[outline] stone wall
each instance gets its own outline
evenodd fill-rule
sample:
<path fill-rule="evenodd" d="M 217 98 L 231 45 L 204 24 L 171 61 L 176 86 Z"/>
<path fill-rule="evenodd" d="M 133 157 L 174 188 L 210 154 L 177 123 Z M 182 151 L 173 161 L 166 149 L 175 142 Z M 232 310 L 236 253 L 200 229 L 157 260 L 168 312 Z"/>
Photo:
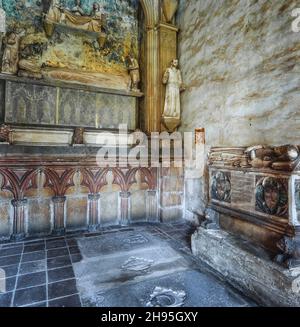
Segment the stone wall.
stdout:
<path fill-rule="evenodd" d="M 182 98 L 183 114 L 182 131 L 190 131 L 200 127 L 206 128 L 207 144 L 215 146 L 247 146 L 253 144 L 277 144 L 294 143 L 299 140 L 300 132 L 298 126 L 300 115 L 298 107 L 300 98 L 299 91 L 300 82 L 299 77 L 300 33 L 292 32 L 291 25 L 294 18 L 290 15 L 293 9 L 299 7 L 299 2 L 295 0 L 286 1 L 222 0 L 213 1 L 197 0 L 182 1 L 178 16 L 178 23 L 181 31 L 179 41 L 180 63 L 187 89 Z"/>
<path fill-rule="evenodd" d="M 300 82 L 299 78 L 300 48 L 300 33 L 293 33 L 291 29 L 293 18 L 290 14 L 294 8 L 299 7 L 299 3 L 295 0 L 286 1 L 222 0 L 207 1 L 203 0 L 186 0 L 180 2 L 177 19 L 180 30 L 179 39 L 179 54 L 182 73 L 187 89 L 182 95 L 182 123 L 181 130 L 190 132 L 197 128 L 205 128 L 207 149 L 212 146 L 248 146 L 254 144 L 279 144 L 298 143 L 300 132 L 298 127 L 300 115 L 298 104 L 300 99 L 299 90 Z M 186 192 L 187 214 L 192 217 L 195 213 L 202 213 L 206 203 L 207 177 L 199 179 L 187 179 L 187 189 L 194 189 L 193 185 L 197 184 L 196 193 L 198 193 L 196 200 L 194 191 Z"/>

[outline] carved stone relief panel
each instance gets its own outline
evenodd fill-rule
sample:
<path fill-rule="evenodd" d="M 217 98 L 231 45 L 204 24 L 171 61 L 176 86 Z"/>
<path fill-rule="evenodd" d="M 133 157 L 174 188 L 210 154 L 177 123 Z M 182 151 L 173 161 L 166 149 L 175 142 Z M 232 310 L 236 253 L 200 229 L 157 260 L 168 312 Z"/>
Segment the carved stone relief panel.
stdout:
<path fill-rule="evenodd" d="M 228 172 L 214 171 L 216 172 L 212 172 L 211 181 L 211 196 L 213 200 L 215 200 L 223 202 L 231 203 L 231 174 L 232 173 Z"/>
<path fill-rule="evenodd" d="M 65 126 L 74 126 L 96 128 L 118 128 L 119 124 L 127 124 L 129 129 L 135 130 L 136 126 L 136 99 L 133 97 L 99 93 L 90 92 L 79 90 L 52 87 L 11 82 L 7 82 L 6 91 L 6 95 L 5 122 L 12 124 L 48 125 Z"/>
<path fill-rule="evenodd" d="M 256 176 L 256 211 L 271 215 L 288 218 L 288 179 L 270 177 L 266 177 Z"/>

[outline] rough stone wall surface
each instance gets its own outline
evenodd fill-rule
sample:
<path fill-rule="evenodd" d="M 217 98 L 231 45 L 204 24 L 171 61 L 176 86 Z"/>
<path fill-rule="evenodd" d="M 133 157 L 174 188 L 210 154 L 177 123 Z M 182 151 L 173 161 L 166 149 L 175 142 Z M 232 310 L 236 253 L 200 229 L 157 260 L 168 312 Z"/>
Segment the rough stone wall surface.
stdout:
<path fill-rule="evenodd" d="M 182 94 L 182 131 L 190 131 L 200 127 L 206 127 L 207 144 L 213 146 L 246 146 L 252 144 L 271 144 L 299 143 L 300 131 L 298 127 L 300 116 L 299 106 L 300 96 L 299 90 L 300 84 L 299 74 L 300 68 L 300 33 L 293 33 L 291 26 L 294 19 L 291 15 L 292 10 L 300 6 L 297 0 L 282 1 L 256 0 L 186 0 L 181 2 L 177 20 L 181 31 L 179 41 L 180 64 L 187 90 Z"/>

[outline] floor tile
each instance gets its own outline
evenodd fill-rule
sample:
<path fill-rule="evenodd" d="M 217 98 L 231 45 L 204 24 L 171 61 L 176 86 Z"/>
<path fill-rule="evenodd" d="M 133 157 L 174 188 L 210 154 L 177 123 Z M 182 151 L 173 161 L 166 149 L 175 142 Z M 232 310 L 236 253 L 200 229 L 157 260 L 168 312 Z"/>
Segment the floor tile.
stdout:
<path fill-rule="evenodd" d="M 46 269 L 46 259 L 32 262 L 21 263 L 19 273 L 21 275 L 38 272 L 47 270 Z"/>
<path fill-rule="evenodd" d="M 64 280 L 73 278 L 75 277 L 74 274 L 73 267 L 71 266 L 68 267 L 60 268 L 52 270 L 48 270 L 48 283 L 50 283 Z"/>
<path fill-rule="evenodd" d="M 5 266 L 0 267 L 0 269 L 3 269 L 5 271 L 6 277 L 11 277 L 17 275 L 19 267 L 19 264 L 15 265 Z"/>
<path fill-rule="evenodd" d="M 49 301 L 49 307 L 81 307 L 81 303 L 78 294 L 74 295 L 61 298 Z"/>
<path fill-rule="evenodd" d="M 66 266 L 70 266 L 72 264 L 71 261 L 70 256 L 63 256 L 61 257 L 57 257 L 49 259 L 47 259 L 47 269 L 53 269 Z"/>
<path fill-rule="evenodd" d="M 40 251 L 36 252 L 28 253 L 23 254 L 22 261 L 22 263 L 27 262 L 36 261 L 45 259 L 46 256 L 45 251 Z"/>
<path fill-rule="evenodd" d="M 23 246 L 16 246 L 18 247 L 13 247 L 5 249 L 0 250 L 0 257 L 6 256 L 17 255 L 21 254 L 23 250 Z"/>
<path fill-rule="evenodd" d="M 0 260 L 0 266 L 7 266 L 17 264 L 20 262 L 21 256 L 22 255 L 16 255 L 14 256 L 1 257 Z"/>
<path fill-rule="evenodd" d="M 69 250 L 71 255 L 74 254 L 80 254 L 80 250 L 78 246 L 71 246 L 73 247 L 69 247 Z"/>
<path fill-rule="evenodd" d="M 63 238 L 62 240 L 46 241 L 46 248 L 49 249 L 62 248 L 67 246 L 67 244 L 65 240 Z"/>
<path fill-rule="evenodd" d="M 21 290 L 17 290 L 15 293 L 14 300 L 14 306 L 20 306 L 32 304 L 38 302 L 42 302 L 46 300 L 46 284 L 42 286 L 34 287 Z"/>
<path fill-rule="evenodd" d="M 48 297 L 49 299 L 53 299 L 66 296 L 68 295 L 72 295 L 78 293 L 76 286 L 76 280 L 74 279 L 70 279 L 72 280 L 68 280 L 54 283 L 48 284 Z"/>
<path fill-rule="evenodd" d="M 34 308 L 39 307 L 47 307 L 47 302 L 45 301 L 43 302 L 41 302 L 28 305 L 24 306 L 25 307 L 36 307 Z"/>
<path fill-rule="evenodd" d="M 47 258 L 51 258 L 61 256 L 69 255 L 69 252 L 67 248 L 65 248 L 67 247 L 63 248 L 48 250 L 47 253 Z"/>
<path fill-rule="evenodd" d="M 12 299 L 13 292 L 8 292 L 10 293 L 0 293 L 0 307 L 10 307 L 11 303 L 11 299 Z"/>
<path fill-rule="evenodd" d="M 16 276 L 12 277 L 10 277 L 5 279 L 5 291 L 8 292 L 14 291 L 16 283 Z M 3 280 L 0 279 L 0 282 L 2 286 Z"/>
<path fill-rule="evenodd" d="M 77 246 L 77 241 L 74 239 L 69 239 L 68 238 L 67 243 L 69 247 L 76 246 Z"/>
<path fill-rule="evenodd" d="M 45 246 L 44 242 L 40 243 L 39 243 L 31 245 L 25 245 L 24 249 L 24 253 L 28 253 L 33 252 L 41 251 L 45 250 Z"/>
<path fill-rule="evenodd" d="M 71 257 L 72 263 L 77 263 L 81 261 L 83 259 L 81 254 L 75 254 L 71 255 Z"/>
<path fill-rule="evenodd" d="M 40 285 L 44 285 L 46 282 L 46 272 L 44 271 L 45 272 L 40 272 L 24 275 L 22 275 L 18 276 L 17 285 L 16 289 L 21 289 L 31 287 Z"/>

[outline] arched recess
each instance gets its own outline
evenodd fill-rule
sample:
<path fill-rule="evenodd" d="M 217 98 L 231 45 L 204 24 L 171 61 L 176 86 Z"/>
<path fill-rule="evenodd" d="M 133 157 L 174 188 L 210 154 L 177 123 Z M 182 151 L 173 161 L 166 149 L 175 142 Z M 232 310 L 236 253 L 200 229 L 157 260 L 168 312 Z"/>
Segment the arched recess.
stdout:
<path fill-rule="evenodd" d="M 144 27 L 146 31 L 145 50 L 145 65 L 144 72 L 145 86 L 144 90 L 145 95 L 144 108 L 144 123 L 142 127 L 143 130 L 150 133 L 160 131 L 161 117 L 161 109 L 160 105 L 161 101 L 161 79 L 159 67 L 159 32 L 157 27 L 160 20 L 160 0 L 140 0 L 141 6 L 144 12 L 145 18 L 145 26 Z"/>

